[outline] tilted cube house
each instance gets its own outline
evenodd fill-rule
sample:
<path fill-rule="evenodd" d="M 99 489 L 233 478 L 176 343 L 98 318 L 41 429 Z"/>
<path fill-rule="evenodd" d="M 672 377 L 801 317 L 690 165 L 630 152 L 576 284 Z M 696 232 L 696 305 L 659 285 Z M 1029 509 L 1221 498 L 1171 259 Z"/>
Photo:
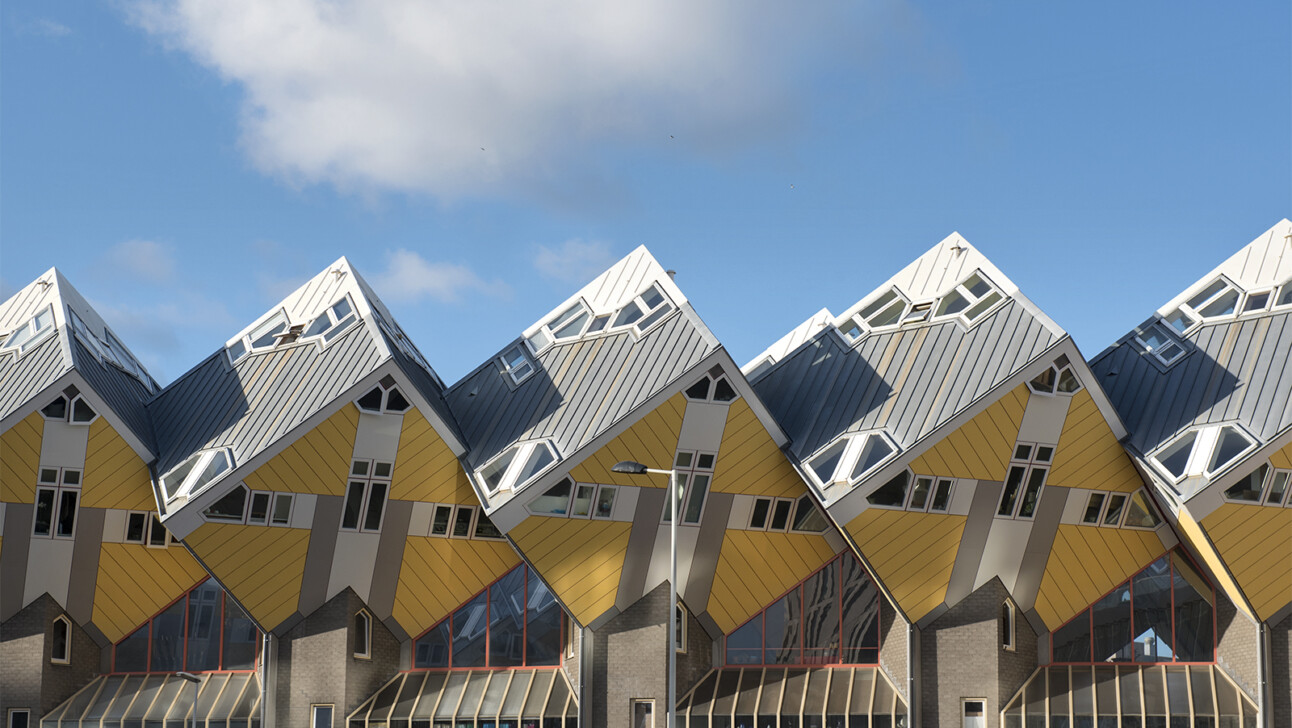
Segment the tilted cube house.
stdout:
<path fill-rule="evenodd" d="M 717 341 L 666 270 L 642 247 L 632 252 L 448 387 L 348 260 L 338 260 L 163 389 L 56 268 L 0 305 L 0 711 L 8 727 L 207 728 L 546 728 L 667 725 L 671 679 L 678 724 L 695 728 L 1292 727 L 1292 223 L 1284 219 L 1087 362 L 1070 337 L 967 240 L 952 234 L 839 316 L 821 310 L 742 368 Z M 669 602 L 672 533 L 676 532 L 676 605 Z M 624 461 L 667 473 L 627 473 Z"/>

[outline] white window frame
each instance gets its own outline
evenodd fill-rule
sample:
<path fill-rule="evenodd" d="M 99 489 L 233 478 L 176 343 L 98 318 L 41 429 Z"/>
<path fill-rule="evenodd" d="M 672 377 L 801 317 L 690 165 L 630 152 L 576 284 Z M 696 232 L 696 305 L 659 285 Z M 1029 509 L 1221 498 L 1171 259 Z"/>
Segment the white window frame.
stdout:
<path fill-rule="evenodd" d="M 1169 367 L 1183 358 L 1188 352 L 1186 344 L 1175 335 L 1173 328 L 1163 320 L 1157 320 L 1145 327 L 1142 331 L 1136 332 L 1133 337 L 1137 344 L 1164 366 Z M 1156 331 L 1165 342 L 1155 347 L 1146 341 L 1146 335 L 1152 331 Z M 1179 352 L 1172 356 L 1162 353 L 1169 350 L 1173 347 Z"/>
<path fill-rule="evenodd" d="M 247 333 L 226 343 L 225 352 L 231 365 L 235 364 L 250 355 L 275 348 L 283 338 L 291 335 L 291 324 L 285 309 L 280 308 L 273 311 L 251 330 Z M 272 338 L 272 343 L 255 343 L 267 337 Z M 237 346 L 241 346 L 240 352 L 235 354 L 235 350 Z M 283 326 L 281 331 L 273 331 L 279 326 Z"/>
<path fill-rule="evenodd" d="M 88 426 L 94 423 L 100 416 L 97 410 L 80 393 L 69 396 L 66 391 L 59 394 L 52 400 L 40 409 L 41 417 L 48 421 L 59 421 L 76 426 Z M 61 417 L 51 416 L 45 412 L 59 400 L 64 402 L 64 413 Z M 90 411 L 91 417 L 87 419 L 76 419 L 76 407 L 78 403 L 82 404 Z"/>
<path fill-rule="evenodd" d="M 477 515 L 480 509 L 476 505 L 462 504 L 458 504 L 453 507 L 447 535 L 451 539 L 468 540 L 472 538 L 475 532 L 476 520 Z M 459 536 L 455 531 L 459 519 L 459 514 L 464 512 L 469 512 L 466 533 Z"/>
<path fill-rule="evenodd" d="M 168 504 L 182 497 L 191 498 L 195 495 L 204 491 L 219 482 L 236 468 L 232 452 L 229 448 L 214 448 L 197 452 L 174 467 L 159 479 L 160 489 Z M 198 487 L 198 481 L 214 459 L 222 455 L 225 459 L 226 467 Z M 173 490 L 169 487 L 173 475 L 188 463 L 195 460 L 193 466 L 186 472 L 182 482 L 176 485 Z"/>
<path fill-rule="evenodd" d="M 428 531 L 428 536 L 433 537 L 447 538 L 451 536 L 453 528 L 455 506 L 452 504 L 441 504 L 432 504 L 432 517 Z M 443 532 L 439 533 L 435 533 L 436 525 L 436 519 L 441 510 L 447 511 L 447 518 Z"/>
<path fill-rule="evenodd" d="M 1070 365 L 1060 366 L 1052 364 L 1028 382 L 1028 388 L 1033 393 L 1045 396 L 1073 396 L 1083 388 L 1078 378 Z M 1040 380 L 1048 374 L 1051 375 L 1048 383 Z M 1064 375 L 1068 375 L 1071 385 L 1065 382 Z"/>
<path fill-rule="evenodd" d="M 32 349 L 39 345 L 52 336 L 57 327 L 52 304 L 47 304 L 37 311 L 28 319 L 8 333 L 0 344 L 0 354 L 15 353 L 15 359 L 20 358 Z M 17 336 L 26 336 L 21 341 L 17 340 Z"/>
<path fill-rule="evenodd" d="M 948 513 L 955 491 L 956 479 L 938 476 L 926 475 L 916 475 L 912 473 L 911 482 L 903 506 L 904 510 L 918 512 L 941 513 Z M 944 485 L 946 486 L 946 492 L 945 507 L 934 510 L 933 506 L 938 492 Z M 924 504 L 920 505 L 915 504 L 915 495 L 920 488 L 921 481 L 926 481 L 928 486 L 925 492 Z"/>
<path fill-rule="evenodd" d="M 394 462 L 360 458 L 354 458 L 347 475 L 346 495 L 343 503 L 342 518 L 340 530 L 348 532 L 379 533 L 382 531 L 387 513 L 394 467 Z M 360 499 L 356 522 L 353 526 L 347 526 L 345 520 L 345 509 L 356 486 L 358 486 Z M 381 513 L 375 528 L 367 526 L 371 508 L 373 504 L 372 495 L 375 486 L 381 486 L 383 490 L 380 502 Z M 364 464 L 363 473 L 355 471 L 360 463 Z M 378 474 L 378 470 L 385 470 L 385 474 Z M 272 520 L 272 510 L 269 515 Z"/>
<path fill-rule="evenodd" d="M 899 328 L 905 323 L 912 312 L 912 304 L 909 298 L 894 285 L 863 301 L 852 315 L 835 328 L 848 345 L 854 344 L 870 332 Z M 873 322 L 900 303 L 901 309 L 895 322 L 877 325 Z M 869 309 L 871 314 L 865 315 Z"/>
<path fill-rule="evenodd" d="M 1057 448 L 1056 444 L 1019 441 L 1015 443 L 1012 456 L 995 517 L 1007 519 L 1032 520 L 1040 503 Z M 1034 478 L 1034 473 L 1041 472 L 1040 483 L 1036 489 L 1032 513 L 1022 514 L 1023 505 Z M 1008 512 L 1004 512 L 1009 494 L 1009 481 L 1016 470 L 1021 470 L 1022 474 L 1016 490 L 1012 495 Z M 1048 452 L 1048 457 L 1044 456 L 1043 451 Z M 1026 453 L 1022 454 L 1023 448 L 1027 448 Z"/>
<path fill-rule="evenodd" d="M 413 407 L 411 400 L 404 394 L 392 377 L 384 377 L 383 379 L 367 389 L 353 400 L 354 405 L 363 413 L 370 414 L 389 414 L 402 415 Z M 379 408 L 374 409 L 362 404 L 361 401 L 375 392 L 380 392 L 381 403 Z M 391 400 L 392 394 L 396 394 L 403 399 L 405 406 L 401 408 L 392 405 Z"/>
<path fill-rule="evenodd" d="M 1292 306 L 1292 279 L 1276 286 L 1272 295 L 1270 309 L 1282 309 Z"/>
<path fill-rule="evenodd" d="M 595 316 L 590 306 L 580 297 L 549 320 L 539 325 L 534 332 L 525 337 L 527 344 L 535 353 L 539 352 L 556 343 L 580 338 L 583 334 L 587 333 L 594 320 L 601 320 L 601 326 L 596 330 L 604 330 L 609 315 Z"/>
<path fill-rule="evenodd" d="M 479 467 L 474 473 L 487 494 L 491 495 L 505 491 L 514 491 L 539 478 L 562 460 L 550 438 L 518 443 L 502 451 Z M 517 482 L 521 473 L 527 466 L 530 458 L 537 447 L 545 447 L 552 459 L 523 481 Z M 496 485 L 491 488 L 484 473 L 509 453 L 513 454 Z"/>
<path fill-rule="evenodd" d="M 152 512 L 146 511 L 128 511 L 125 522 L 122 542 L 127 543 L 141 545 L 147 544 L 149 537 L 149 529 L 150 523 L 149 518 Z M 136 518 L 142 521 L 139 538 L 131 538 L 130 533 L 131 528 L 130 521 Z"/>
<path fill-rule="evenodd" d="M 727 405 L 740 398 L 740 394 L 725 373 L 715 376 L 707 373 L 683 390 L 683 395 L 688 401 L 703 402 L 708 402 Z M 717 389 L 720 382 L 725 382 L 732 393 L 731 397 L 724 399 L 718 397 Z M 693 395 L 692 390 L 703 383 L 707 383 L 704 396 Z"/>
<path fill-rule="evenodd" d="M 1186 429 L 1150 453 L 1150 459 L 1171 484 L 1176 484 L 1190 477 L 1203 476 L 1209 479 L 1241 462 L 1243 458 L 1257 447 L 1257 440 L 1236 423 L 1231 422 Z M 1225 463 L 1213 470 L 1211 464 L 1215 449 L 1223 433 L 1226 429 L 1232 429 L 1248 442 L 1247 446 Z M 1194 436 L 1193 444 L 1182 474 L 1178 476 L 1172 473 L 1159 459 L 1160 455 L 1191 434 Z"/>
<path fill-rule="evenodd" d="M 1235 483 L 1225 490 L 1223 497 L 1226 502 L 1254 506 L 1265 506 L 1280 507 L 1285 506 L 1292 507 L 1292 470 L 1277 468 L 1267 461 L 1260 464 L 1250 473 L 1240 478 L 1239 481 L 1245 480 L 1262 469 L 1266 470 L 1255 500 L 1250 500 L 1231 497 L 1229 491 Z M 1276 481 L 1281 481 L 1283 490 L 1277 501 L 1271 502 L 1273 486 Z"/>
<path fill-rule="evenodd" d="M 1006 651 L 1013 652 L 1017 650 L 1017 608 L 1012 599 L 1007 597 L 1002 603 L 1001 648 Z"/>
<path fill-rule="evenodd" d="M 678 526 L 697 526 L 701 523 L 711 489 L 717 455 L 715 452 L 680 450 L 675 454 L 674 469 L 681 492 L 678 505 L 678 512 L 681 516 Z M 702 478 L 704 479 L 704 493 L 701 497 L 700 511 L 693 520 L 686 518 L 687 508 L 695 494 L 695 483 Z M 670 521 L 671 505 L 666 496 L 660 522 L 666 524 Z M 592 510 L 597 510 L 595 501 Z M 700 465 L 703 461 L 708 465 Z"/>
<path fill-rule="evenodd" d="M 1196 294 L 1163 317 L 1162 321 L 1174 332 L 1183 335 L 1200 325 L 1203 321 L 1230 318 L 1242 315 L 1246 297 L 1243 290 L 1225 276 L 1221 275 L 1210 281 Z M 1232 312 L 1207 316 L 1202 313 L 1203 309 L 1227 295 L 1231 290 L 1237 294 Z M 1219 283 L 1220 287 L 1202 299 L 1207 290 Z M 1189 321 L 1183 327 L 1172 321 L 1176 316 L 1179 321 Z"/>
<path fill-rule="evenodd" d="M 353 621 L 355 632 L 355 638 L 354 642 L 356 646 L 353 652 L 353 658 L 357 659 L 368 660 L 372 659 L 372 628 L 373 616 L 365 609 L 361 609 L 354 613 Z M 362 636 L 363 650 L 358 649 L 359 636 Z M 361 629 L 359 625 L 360 620 L 364 621 Z"/>
<path fill-rule="evenodd" d="M 65 665 L 70 664 L 71 660 L 72 644 L 72 625 L 70 619 L 65 615 L 58 615 L 53 621 L 53 629 L 51 633 L 51 654 L 50 661 L 54 664 Z M 64 649 L 64 654 L 60 655 L 54 653 L 53 648 L 57 628 L 61 624 L 65 630 Z"/>
<path fill-rule="evenodd" d="M 530 354 L 527 346 L 517 342 L 503 351 L 498 358 L 498 362 L 502 370 L 510 379 L 513 385 L 519 385 L 533 375 L 537 367 Z M 516 352 L 516 356 L 510 356 L 512 352 Z"/>
<path fill-rule="evenodd" d="M 18 724 L 15 718 L 20 714 L 26 716 L 23 726 L 25 728 L 33 728 L 31 721 L 31 712 L 29 708 L 9 708 L 6 718 L 6 724 L 7 728 L 17 728 Z"/>
<path fill-rule="evenodd" d="M 631 328 L 640 336 L 656 326 L 671 315 L 677 309 L 663 286 L 658 282 L 652 281 L 648 286 L 610 315 L 607 320 L 605 330 L 607 331 Z M 616 325 L 616 321 L 630 305 L 636 305 L 641 314 L 638 318 L 631 322 Z M 659 303 L 653 307 L 649 307 L 645 300 L 645 296 L 653 287 L 661 299 Z"/>
<path fill-rule="evenodd" d="M 855 485 L 881 469 L 886 464 L 901 453 L 901 449 L 891 437 L 883 430 L 873 430 L 864 432 L 853 433 L 837 438 L 818 450 L 805 460 L 805 469 L 816 484 L 823 488 L 835 485 Z M 864 471 L 853 476 L 852 472 L 855 468 L 866 445 L 871 438 L 879 438 L 891 449 L 888 453 Z M 825 481 L 812 465 L 813 461 L 830 451 L 841 442 L 845 443 L 843 451 L 829 479 Z"/>
<path fill-rule="evenodd" d="M 954 319 L 960 321 L 965 327 L 970 327 L 1009 300 L 1002 290 L 980 269 L 975 269 L 952 289 L 938 298 L 930 310 L 933 321 Z M 962 309 L 953 313 L 938 313 L 952 294 L 958 295 L 965 300 L 966 304 Z M 976 275 L 989 289 L 981 295 L 974 294 L 967 285 Z M 968 314 L 993 296 L 996 296 L 971 318 Z"/>
<path fill-rule="evenodd" d="M 62 540 L 74 540 L 80 522 L 81 496 L 85 473 L 79 468 L 39 466 L 37 473 L 37 482 L 33 513 L 32 530 L 32 538 L 44 538 Z M 35 511 L 39 506 L 42 492 L 50 493 L 53 500 L 50 513 L 49 533 L 37 533 Z M 64 513 L 65 501 L 64 494 L 74 494 L 75 498 L 71 504 L 72 517 L 72 526 L 71 533 L 61 535 L 58 531 L 59 523 Z M 74 482 L 68 482 L 70 474 L 75 474 Z M 51 472 L 53 477 L 47 477 Z"/>
<path fill-rule="evenodd" d="M 356 324 L 361 320 L 355 307 L 348 294 L 343 296 L 319 314 L 305 326 L 300 335 L 298 341 L 309 341 L 318 340 L 321 347 L 325 347 Z M 328 326 L 316 333 L 309 333 L 315 325 L 324 320 L 328 321 Z M 343 304 L 348 308 L 348 312 L 339 315 L 335 310 Z"/>
<path fill-rule="evenodd" d="M 164 526 L 156 512 L 150 512 L 150 518 L 146 524 L 145 545 L 149 548 L 167 548 L 173 541 L 169 532 Z"/>
<path fill-rule="evenodd" d="M 335 704 L 311 704 L 311 711 L 309 728 L 333 728 L 335 716 Z M 320 726 L 319 719 L 319 713 L 320 709 L 327 709 L 327 714 L 328 718 L 326 726 Z"/>

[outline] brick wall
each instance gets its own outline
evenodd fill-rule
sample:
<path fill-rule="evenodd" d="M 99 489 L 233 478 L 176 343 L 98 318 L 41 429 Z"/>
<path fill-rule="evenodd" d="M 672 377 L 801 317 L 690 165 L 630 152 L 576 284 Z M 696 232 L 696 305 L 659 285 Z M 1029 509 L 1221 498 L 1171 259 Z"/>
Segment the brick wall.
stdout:
<path fill-rule="evenodd" d="M 589 726 L 625 728 L 630 725 L 630 701 L 635 698 L 655 699 L 655 725 L 662 725 L 666 709 L 667 687 L 666 682 L 668 637 L 667 632 L 669 601 L 668 583 L 663 583 L 609 622 L 593 632 L 590 666 L 592 685 L 582 723 Z"/>
<path fill-rule="evenodd" d="M 10 708 L 30 708 L 32 726 L 46 713 L 88 683 L 99 672 L 101 649 L 74 621 L 71 631 L 71 662 L 65 665 L 52 663 L 52 642 L 49 638 L 55 619 L 65 613 L 52 597 L 44 594 L 0 626 L 0 716 L 6 716 Z"/>
<path fill-rule="evenodd" d="M 1292 614 L 1270 628 L 1270 665 L 1271 703 L 1268 707 L 1267 725 L 1278 727 L 1292 726 Z"/>
<path fill-rule="evenodd" d="M 1235 607 L 1222 590 L 1217 589 L 1216 593 L 1216 612 L 1217 664 L 1254 700 L 1259 700 L 1259 628 L 1253 620 Z"/>
<path fill-rule="evenodd" d="M 909 667 L 908 623 L 898 615 L 893 607 L 880 596 L 880 665 L 895 685 L 899 693 L 909 706 L 910 702 L 908 674 Z"/>
<path fill-rule="evenodd" d="M 1005 636 L 1001 633 L 999 616 L 1001 603 L 997 602 L 995 606 L 997 613 L 996 645 L 998 649 L 997 703 L 987 706 L 998 715 L 1000 710 L 1018 691 L 1037 668 L 1038 636 L 1021 610 L 1015 610 L 1015 649 L 1011 651 L 999 649 Z M 1005 596 L 1003 587 L 999 595 L 1002 603 Z"/>
<path fill-rule="evenodd" d="M 713 667 L 713 641 L 696 618 L 687 610 L 686 653 L 679 653 L 677 657 L 678 682 L 676 693 L 679 699 L 693 688 Z"/>

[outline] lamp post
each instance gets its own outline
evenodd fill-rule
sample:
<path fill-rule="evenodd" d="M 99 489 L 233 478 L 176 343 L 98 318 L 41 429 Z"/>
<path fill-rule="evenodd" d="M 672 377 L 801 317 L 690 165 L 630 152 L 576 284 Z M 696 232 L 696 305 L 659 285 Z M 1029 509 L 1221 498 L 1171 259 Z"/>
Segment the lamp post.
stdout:
<path fill-rule="evenodd" d="M 667 687 L 668 715 L 667 728 L 676 728 L 676 665 L 677 641 L 677 539 L 678 508 L 677 477 L 675 469 L 654 469 L 633 461 L 622 461 L 612 467 L 613 472 L 637 475 L 646 474 L 661 474 L 669 476 L 670 512 L 669 631 L 669 641 Z"/>
<path fill-rule="evenodd" d="M 178 672 L 174 674 L 180 678 L 193 684 L 194 694 L 192 710 L 192 724 L 193 728 L 197 728 L 197 717 L 199 690 L 201 678 L 194 674 L 187 672 Z"/>

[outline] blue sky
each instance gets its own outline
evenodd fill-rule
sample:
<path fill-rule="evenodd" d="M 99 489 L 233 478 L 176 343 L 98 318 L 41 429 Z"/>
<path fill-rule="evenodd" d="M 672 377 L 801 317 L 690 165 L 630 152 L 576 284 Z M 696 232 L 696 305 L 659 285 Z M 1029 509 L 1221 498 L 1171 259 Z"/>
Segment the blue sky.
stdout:
<path fill-rule="evenodd" d="M 643 242 L 668 269 L 736 361 L 746 361 L 823 306 L 838 314 L 953 230 L 982 250 L 1092 355 L 1292 210 L 1292 7 L 1287 3 L 1043 3 L 767 2 L 640 0 L 537 3 L 198 0 L 106 3 L 18 0 L 0 10 L 0 291 L 6 296 L 55 264 L 65 273 L 162 382 L 171 381 L 336 257 L 349 256 L 446 381 L 455 381 L 617 258 Z"/>

